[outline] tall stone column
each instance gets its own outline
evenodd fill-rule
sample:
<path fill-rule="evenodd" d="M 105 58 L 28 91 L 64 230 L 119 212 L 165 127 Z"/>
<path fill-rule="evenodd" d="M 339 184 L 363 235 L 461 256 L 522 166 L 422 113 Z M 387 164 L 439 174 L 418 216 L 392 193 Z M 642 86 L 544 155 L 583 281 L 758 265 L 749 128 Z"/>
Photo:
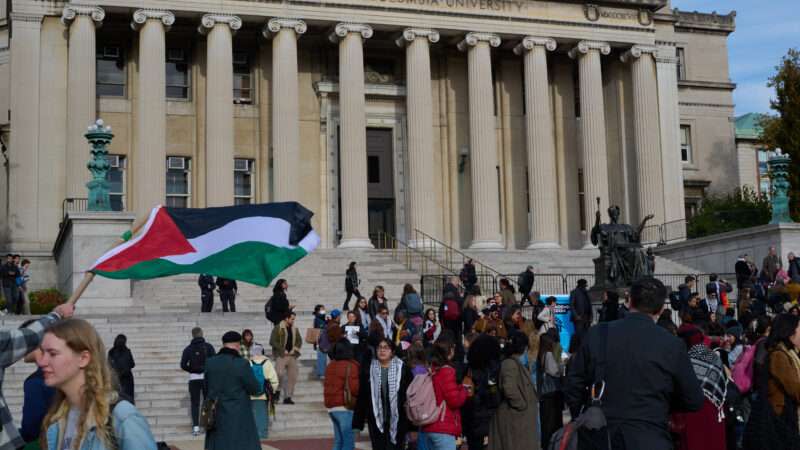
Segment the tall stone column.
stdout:
<path fill-rule="evenodd" d="M 225 14 L 207 14 L 202 17 L 199 31 L 207 34 L 206 89 L 206 207 L 233 205 L 234 200 L 234 131 L 232 33 L 241 28 L 242 22 L 239 17 Z"/>
<path fill-rule="evenodd" d="M 582 135 L 581 146 L 581 164 L 583 171 L 584 195 L 584 217 L 587 230 L 585 238 L 584 248 L 591 248 L 590 231 L 595 222 L 596 200 L 600 198 L 600 211 L 604 216 L 609 204 L 606 133 L 601 65 L 601 56 L 610 54 L 610 45 L 602 42 L 582 41 L 568 53 L 571 58 L 579 60 L 580 125 Z"/>
<path fill-rule="evenodd" d="M 470 160 L 473 212 L 473 239 L 470 249 L 500 249 L 504 247 L 501 241 L 500 213 L 497 166 L 495 118 L 493 110 L 494 103 L 491 65 L 491 48 L 500 46 L 501 38 L 494 33 L 468 33 L 458 45 L 459 50 L 468 52 L 469 121 L 470 127 Z"/>
<path fill-rule="evenodd" d="M 551 108 L 551 104 L 546 52 L 555 50 L 557 45 L 554 39 L 527 36 L 515 47 L 514 52 L 519 55 L 524 54 L 524 70 L 526 121 L 526 147 L 528 158 L 528 173 L 529 207 L 531 214 L 529 249 L 558 248 L 558 209 L 556 172 L 556 154 L 554 134 L 553 112 Z"/>
<path fill-rule="evenodd" d="M 660 132 L 663 171 L 665 222 L 680 221 L 685 218 L 684 200 L 683 169 L 679 154 L 680 130 L 680 120 L 678 104 L 678 91 L 676 66 L 677 60 L 674 47 L 660 47 L 656 59 Z M 680 227 L 685 227 L 685 224 L 676 223 L 667 227 L 667 232 L 671 234 L 680 235 Z"/>
<path fill-rule="evenodd" d="M 342 237 L 338 247 L 345 248 L 373 248 L 369 238 L 368 217 L 366 135 L 364 64 L 363 59 L 363 40 L 371 37 L 374 30 L 367 24 L 339 23 L 330 36 L 331 41 L 339 43 L 339 72 L 340 144 L 340 166 L 342 222 Z"/>
<path fill-rule="evenodd" d="M 272 45 L 272 97 L 273 101 L 272 128 L 272 144 L 274 184 L 274 201 L 298 200 L 299 132 L 298 60 L 297 40 L 307 29 L 305 22 L 293 19 L 272 18 L 264 28 L 263 35 L 268 38 L 275 33 Z"/>
<path fill-rule="evenodd" d="M 4 225 L 0 232 L 0 239 L 10 240 L 8 249 L 37 249 L 37 245 L 39 227 L 38 210 L 47 206 L 38 203 L 36 184 L 39 178 L 39 127 L 48 125 L 40 123 L 40 58 L 43 15 L 14 12 L 9 16 L 14 30 L 11 40 L 10 53 L 10 118 L 13 125 L 10 129 L 10 151 L 6 154 L 8 158 L 8 180 L 2 180 L 7 188 L 8 209 L 2 211 L 0 221 Z M 5 171 L 6 167 L 0 169 Z"/>
<path fill-rule="evenodd" d="M 633 98 L 635 154 L 635 168 L 638 216 L 635 221 L 639 222 L 647 215 L 651 214 L 655 217 L 653 222 L 659 224 L 664 222 L 664 212 L 663 181 L 659 128 L 658 90 L 653 55 L 657 51 L 656 47 L 636 45 L 620 56 L 624 63 L 631 62 Z"/>
<path fill-rule="evenodd" d="M 432 198 L 434 173 L 433 168 L 433 107 L 429 43 L 437 43 L 441 35 L 435 30 L 415 28 L 407 28 L 396 42 L 398 46 L 406 46 L 407 106 L 408 149 L 410 180 L 408 187 L 410 194 L 410 226 L 408 230 L 409 237 L 413 237 L 415 228 L 430 234 L 435 233 L 433 196 Z M 416 245 L 415 241 L 409 240 L 410 245 Z"/>
<path fill-rule="evenodd" d="M 139 50 L 138 54 L 139 86 L 137 90 L 136 119 L 136 138 L 137 146 L 132 156 L 133 211 L 140 217 L 147 214 L 154 206 L 165 203 L 166 191 L 166 118 L 165 33 L 175 21 L 174 13 L 168 11 L 141 9 L 134 12 L 131 25 L 134 30 L 139 30 Z"/>
<path fill-rule="evenodd" d="M 67 116 L 67 182 L 66 196 L 73 198 L 86 198 L 87 192 L 85 184 L 89 179 L 89 173 L 85 166 L 88 159 L 88 149 L 84 134 L 88 126 L 96 122 L 96 47 L 95 24 L 101 23 L 105 16 L 104 10 L 95 6 L 70 5 L 64 7 L 62 14 L 62 22 L 69 26 Z"/>

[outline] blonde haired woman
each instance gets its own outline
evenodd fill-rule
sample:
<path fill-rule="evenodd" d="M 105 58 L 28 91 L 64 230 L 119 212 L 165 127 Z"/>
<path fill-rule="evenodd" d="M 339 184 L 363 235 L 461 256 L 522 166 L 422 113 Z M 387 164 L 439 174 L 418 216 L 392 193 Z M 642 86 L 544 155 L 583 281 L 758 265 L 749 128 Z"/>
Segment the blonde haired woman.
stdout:
<path fill-rule="evenodd" d="M 41 428 L 46 430 L 41 439 L 41 448 L 52 450 L 156 450 L 156 445 L 146 420 L 131 403 L 119 399 L 112 382 L 111 370 L 106 360 L 103 342 L 94 327 L 84 320 L 72 318 L 55 324 L 45 332 L 41 345 L 42 354 L 36 361 L 42 370 L 45 384 L 58 390 Z"/>

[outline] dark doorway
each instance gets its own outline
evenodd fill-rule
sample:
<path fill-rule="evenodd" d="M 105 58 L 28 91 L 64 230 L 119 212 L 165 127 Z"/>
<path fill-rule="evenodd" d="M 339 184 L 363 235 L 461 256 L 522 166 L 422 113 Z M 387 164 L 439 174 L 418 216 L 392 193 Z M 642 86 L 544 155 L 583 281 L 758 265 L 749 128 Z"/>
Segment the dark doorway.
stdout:
<path fill-rule="evenodd" d="M 392 236 L 396 235 L 395 218 L 395 206 L 393 172 L 392 130 L 380 128 L 367 128 L 367 173 L 368 195 L 368 217 L 370 237 L 374 246 L 379 247 L 384 244 L 385 240 L 380 238 L 381 233 L 386 233 Z"/>

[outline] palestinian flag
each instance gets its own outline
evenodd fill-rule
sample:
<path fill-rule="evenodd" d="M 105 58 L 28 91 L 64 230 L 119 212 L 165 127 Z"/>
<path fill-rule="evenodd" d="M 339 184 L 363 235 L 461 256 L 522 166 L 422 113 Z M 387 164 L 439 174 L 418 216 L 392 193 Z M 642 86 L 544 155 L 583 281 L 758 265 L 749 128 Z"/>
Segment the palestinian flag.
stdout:
<path fill-rule="evenodd" d="M 204 273 L 259 285 L 266 286 L 285 269 L 304 257 L 318 246 L 320 239 L 311 227 L 310 221 L 313 213 L 296 202 L 288 202 L 199 209 L 158 207 L 152 210 L 146 223 L 138 235 L 109 251 L 96 261 L 89 272 L 115 279 L 149 279 L 187 273 Z"/>

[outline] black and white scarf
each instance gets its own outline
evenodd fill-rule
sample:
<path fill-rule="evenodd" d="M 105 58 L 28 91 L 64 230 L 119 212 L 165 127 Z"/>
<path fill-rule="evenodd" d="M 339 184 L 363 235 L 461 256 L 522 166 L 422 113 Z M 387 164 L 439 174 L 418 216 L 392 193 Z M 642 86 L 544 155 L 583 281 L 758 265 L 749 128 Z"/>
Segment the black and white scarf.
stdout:
<path fill-rule="evenodd" d="M 403 362 L 399 358 L 395 357 L 391 360 L 388 370 L 388 379 L 390 414 L 390 436 L 391 442 L 396 444 L 396 437 L 399 418 L 398 407 L 398 392 L 399 392 Z M 371 398 L 374 415 L 378 429 L 381 433 L 385 433 L 384 426 L 385 421 L 384 418 L 383 403 L 381 397 L 381 366 L 377 359 L 372 360 L 370 370 Z"/>
<path fill-rule="evenodd" d="M 385 319 L 379 315 L 375 315 L 375 320 L 377 320 L 381 326 L 383 331 L 383 336 L 388 339 L 392 339 L 392 321 L 388 318 Z"/>
<path fill-rule="evenodd" d="M 722 408 L 727 392 L 727 385 L 728 379 L 726 375 L 719 355 L 701 343 L 693 346 L 688 350 L 688 355 L 692 364 L 695 374 L 700 382 L 705 396 L 718 410 L 719 421 L 725 416 Z"/>

